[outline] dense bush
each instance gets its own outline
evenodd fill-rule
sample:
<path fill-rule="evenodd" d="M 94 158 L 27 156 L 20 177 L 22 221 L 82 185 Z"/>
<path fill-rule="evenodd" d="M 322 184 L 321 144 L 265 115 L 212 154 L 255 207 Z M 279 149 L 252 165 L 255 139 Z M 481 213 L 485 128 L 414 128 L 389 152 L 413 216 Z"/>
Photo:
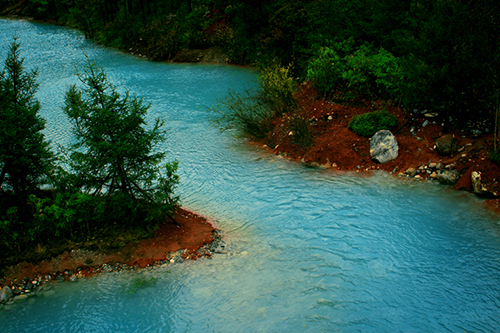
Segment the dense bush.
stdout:
<path fill-rule="evenodd" d="M 307 73 L 308 77 L 321 95 L 325 97 L 334 92 L 339 91 L 351 91 L 375 98 L 380 97 L 388 99 L 401 97 L 402 91 L 402 72 L 397 58 L 389 52 L 382 48 L 375 50 L 370 44 L 363 44 L 359 48 L 355 47 L 353 40 L 350 39 L 342 42 L 335 43 L 330 47 L 324 47 L 320 49 L 317 56 L 312 58 L 309 64 Z"/>
<path fill-rule="evenodd" d="M 366 137 L 371 137 L 377 132 L 385 129 L 390 130 L 394 128 L 397 124 L 397 120 L 395 116 L 391 114 L 386 111 L 377 111 L 354 116 L 353 118 L 349 123 L 348 128 L 357 134 Z"/>

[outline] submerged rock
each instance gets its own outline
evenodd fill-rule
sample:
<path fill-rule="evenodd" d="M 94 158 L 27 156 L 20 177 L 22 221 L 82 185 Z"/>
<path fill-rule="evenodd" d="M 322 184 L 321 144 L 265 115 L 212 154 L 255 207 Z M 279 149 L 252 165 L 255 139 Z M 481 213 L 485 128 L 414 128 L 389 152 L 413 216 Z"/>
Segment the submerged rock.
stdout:
<path fill-rule="evenodd" d="M 399 149 L 397 141 L 394 135 L 390 131 L 386 130 L 381 130 L 374 134 L 370 142 L 370 154 L 372 159 L 377 162 L 381 163 L 385 163 L 396 158 L 397 158 Z"/>

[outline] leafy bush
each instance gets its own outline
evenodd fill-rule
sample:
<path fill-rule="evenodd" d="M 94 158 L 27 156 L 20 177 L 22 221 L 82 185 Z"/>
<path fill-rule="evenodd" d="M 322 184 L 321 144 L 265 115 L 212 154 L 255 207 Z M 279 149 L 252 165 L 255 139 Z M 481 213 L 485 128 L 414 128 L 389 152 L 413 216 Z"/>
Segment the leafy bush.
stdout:
<path fill-rule="evenodd" d="M 346 87 L 342 79 L 342 74 L 348 70 L 344 59 L 347 54 L 351 54 L 354 50 L 354 42 L 352 38 L 334 44 L 329 47 L 322 47 L 319 51 L 317 55 L 310 60 L 307 71 L 307 76 L 312 82 L 320 94 L 325 97 L 334 91 Z"/>
<path fill-rule="evenodd" d="M 231 62 L 238 63 L 243 63 L 245 58 L 244 53 L 241 46 L 238 42 L 236 32 L 234 29 L 227 25 L 224 25 L 217 28 L 210 41 L 215 45 L 220 46 L 228 56 Z"/>
<path fill-rule="evenodd" d="M 396 117 L 384 110 L 380 111 L 372 112 L 360 115 L 354 116 L 347 127 L 357 134 L 366 137 L 370 137 L 380 130 L 386 129 L 389 130 L 395 127 L 397 123 Z"/>
<path fill-rule="evenodd" d="M 308 67 L 308 77 L 323 96 L 327 96 L 335 91 L 341 90 L 352 91 L 372 97 L 380 97 L 388 99 L 395 98 L 400 98 L 402 94 L 402 73 L 398 59 L 389 52 L 382 48 L 376 50 L 369 44 L 363 44 L 359 48 L 355 48 L 352 39 L 335 44 L 331 47 L 325 47 L 320 49 L 318 55 L 311 60 Z"/>

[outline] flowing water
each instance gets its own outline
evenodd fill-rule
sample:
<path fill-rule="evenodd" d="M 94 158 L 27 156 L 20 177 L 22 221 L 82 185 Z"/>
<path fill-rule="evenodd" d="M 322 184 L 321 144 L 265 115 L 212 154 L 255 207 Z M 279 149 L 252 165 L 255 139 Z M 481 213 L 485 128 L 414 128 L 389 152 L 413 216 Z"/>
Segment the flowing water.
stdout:
<path fill-rule="evenodd" d="M 407 182 L 381 174 L 366 178 L 301 167 L 298 163 L 285 161 L 210 127 L 206 109 L 231 88 L 238 90 L 255 86 L 255 73 L 249 69 L 229 66 L 156 63 L 95 45 L 76 31 L 22 21 L 0 20 L 0 57 L 2 65 L 14 34 L 21 43 L 21 54 L 28 68 L 38 67 L 39 98 L 47 124 L 46 135 L 55 144 L 66 144 L 70 139 L 68 122 L 61 110 L 65 90 L 76 81 L 75 71 L 83 69 L 88 57 L 104 67 L 110 80 L 121 91 L 127 90 L 152 104 L 148 119 L 163 118 L 170 130 L 164 148 L 170 160 L 179 159 L 181 182 L 179 191 L 184 206 L 213 218 L 223 231 L 227 252 L 213 257 L 140 272 L 106 273 L 100 276 L 56 285 L 53 292 L 0 311 L 0 332 L 331 332 L 500 332 L 500 218 L 479 207 L 478 199 L 436 184 Z M 150 285 L 134 288 L 136 281 L 149 281 Z"/>

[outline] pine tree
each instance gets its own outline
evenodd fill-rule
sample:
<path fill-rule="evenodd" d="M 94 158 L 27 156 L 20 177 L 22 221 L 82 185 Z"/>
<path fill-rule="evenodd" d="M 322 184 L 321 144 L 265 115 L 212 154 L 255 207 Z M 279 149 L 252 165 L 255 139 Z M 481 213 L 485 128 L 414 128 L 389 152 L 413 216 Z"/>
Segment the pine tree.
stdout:
<path fill-rule="evenodd" d="M 137 201 L 162 204 L 170 212 L 177 204 L 178 198 L 173 195 L 173 190 L 178 182 L 178 177 L 175 173 L 177 166 L 177 162 L 163 166 L 161 164 L 165 154 L 161 152 L 154 152 L 155 146 L 164 141 L 163 121 L 157 119 L 151 129 L 146 128 L 145 118 L 150 105 L 143 105 L 142 100 L 125 94 L 123 98 L 108 81 L 104 71 L 91 61 L 85 73 L 79 77 L 84 87 L 73 86 L 67 91 L 64 111 L 72 123 L 76 142 L 71 148 L 69 163 L 74 176 L 73 182 L 69 187 L 78 188 L 90 194 L 108 196 L 119 195 Z"/>
<path fill-rule="evenodd" d="M 45 127 L 45 120 L 38 115 L 40 105 L 35 96 L 38 86 L 36 82 L 37 71 L 26 72 L 23 66 L 24 59 L 20 58 L 20 45 L 15 38 L 11 46 L 6 60 L 4 69 L 0 75 L 0 186 L 3 191 L 12 191 L 21 202 L 26 202 L 27 195 L 35 192 L 44 181 L 46 176 L 52 171 L 54 155 L 49 146 L 49 142 L 45 140 L 42 132 Z"/>

